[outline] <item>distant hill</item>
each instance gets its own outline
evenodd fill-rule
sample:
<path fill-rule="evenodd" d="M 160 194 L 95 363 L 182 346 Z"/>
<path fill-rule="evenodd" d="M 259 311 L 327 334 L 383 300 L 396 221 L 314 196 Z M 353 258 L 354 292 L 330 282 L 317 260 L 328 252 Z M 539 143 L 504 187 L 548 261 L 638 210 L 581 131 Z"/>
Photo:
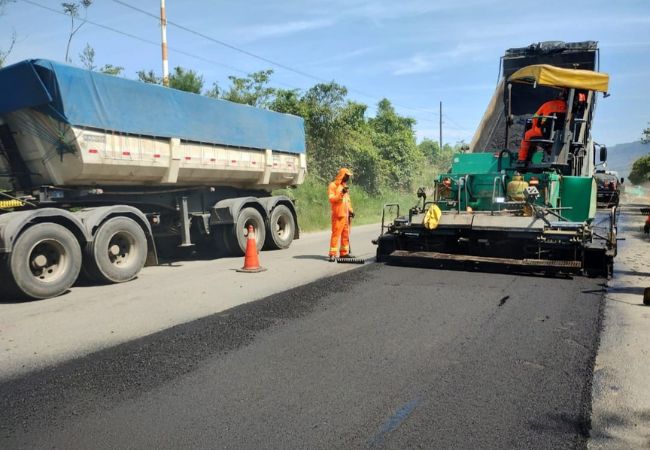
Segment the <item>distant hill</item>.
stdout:
<path fill-rule="evenodd" d="M 619 174 L 627 179 L 633 163 L 638 158 L 645 155 L 650 154 L 650 144 L 643 144 L 639 141 L 634 142 L 619 144 L 609 147 L 608 148 L 607 170 L 617 171 Z"/>

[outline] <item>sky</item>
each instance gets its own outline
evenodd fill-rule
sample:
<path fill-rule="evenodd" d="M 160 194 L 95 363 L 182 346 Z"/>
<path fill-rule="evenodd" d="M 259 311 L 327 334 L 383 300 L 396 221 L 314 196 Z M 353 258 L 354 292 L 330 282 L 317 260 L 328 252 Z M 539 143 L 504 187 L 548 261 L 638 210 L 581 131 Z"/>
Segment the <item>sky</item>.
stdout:
<path fill-rule="evenodd" d="M 592 133 L 596 142 L 609 145 L 637 141 L 650 120 L 650 0 L 532 0 L 370 0 L 250 0 L 246 1 L 200 0 L 166 0 L 167 20 L 181 26 L 168 25 L 169 67 L 179 66 L 197 71 L 204 76 L 206 90 L 215 82 L 227 88 L 229 75 L 241 76 L 259 70 L 274 69 L 271 85 L 281 88 L 307 89 L 319 82 L 333 80 L 349 88 L 349 98 L 367 104 L 370 116 L 381 97 L 390 99 L 399 113 L 416 119 L 417 137 L 438 139 L 439 101 L 443 107 L 443 139 L 445 143 L 469 142 L 494 91 L 498 76 L 499 60 L 506 49 L 548 40 L 575 41 L 598 40 L 600 49 L 600 70 L 610 74 L 610 97 L 600 98 Z M 74 64 L 81 65 L 79 55 L 87 44 L 94 48 L 96 65 L 112 64 L 126 68 L 122 76 L 135 79 L 138 69 L 162 71 L 159 20 L 160 0 L 96 0 L 87 11 L 87 21 L 74 36 L 70 52 Z M 0 49 L 6 49 L 13 31 L 18 39 L 6 64 L 33 58 L 64 60 L 70 25 L 69 18 L 61 14 L 61 0 L 13 0 L 0 17 Z M 134 10 L 124 4 L 143 10 L 151 15 Z"/>

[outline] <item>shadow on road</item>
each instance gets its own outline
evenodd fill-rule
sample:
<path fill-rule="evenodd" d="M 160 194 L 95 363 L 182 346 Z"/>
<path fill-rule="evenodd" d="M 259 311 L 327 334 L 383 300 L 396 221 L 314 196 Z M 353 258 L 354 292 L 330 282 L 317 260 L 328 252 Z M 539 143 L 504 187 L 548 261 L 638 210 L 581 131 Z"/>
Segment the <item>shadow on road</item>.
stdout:
<path fill-rule="evenodd" d="M 588 438 L 590 426 L 589 419 L 583 415 L 573 415 L 565 413 L 561 413 L 557 414 L 549 414 L 544 422 L 528 422 L 532 430 L 539 431 L 547 431 L 552 433 L 569 434 L 573 434 L 574 433 L 583 438 Z"/>
<path fill-rule="evenodd" d="M 616 270 L 615 274 L 618 275 L 622 275 L 641 276 L 650 276 L 650 272 L 643 272 L 632 270 Z"/>
<path fill-rule="evenodd" d="M 609 287 L 607 292 L 614 293 L 633 294 L 640 295 L 642 296 L 644 292 L 645 288 L 646 287 L 634 286 L 623 286 L 619 287 Z"/>
<path fill-rule="evenodd" d="M 328 257 L 324 255 L 297 255 L 292 257 L 294 258 L 292 259 L 305 260 L 318 260 L 327 261 Z"/>

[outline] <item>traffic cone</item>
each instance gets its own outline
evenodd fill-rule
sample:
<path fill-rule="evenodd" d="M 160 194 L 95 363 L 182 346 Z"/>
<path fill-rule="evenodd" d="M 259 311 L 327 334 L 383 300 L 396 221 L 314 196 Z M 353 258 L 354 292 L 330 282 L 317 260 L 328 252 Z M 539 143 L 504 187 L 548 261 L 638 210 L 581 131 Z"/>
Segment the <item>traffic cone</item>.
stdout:
<path fill-rule="evenodd" d="M 260 266 L 258 255 L 256 242 L 254 229 L 252 225 L 249 225 L 248 230 L 246 251 L 245 254 L 244 265 L 241 269 L 237 269 L 238 272 L 242 272 L 253 273 L 261 272 L 266 270 L 266 268 Z"/>

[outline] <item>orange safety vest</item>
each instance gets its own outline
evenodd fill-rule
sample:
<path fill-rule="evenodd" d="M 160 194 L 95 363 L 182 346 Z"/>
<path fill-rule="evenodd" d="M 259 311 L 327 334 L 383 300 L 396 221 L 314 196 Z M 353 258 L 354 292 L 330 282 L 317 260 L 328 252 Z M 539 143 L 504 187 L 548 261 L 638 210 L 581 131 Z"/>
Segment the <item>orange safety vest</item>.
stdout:
<path fill-rule="evenodd" d="M 352 176 L 352 172 L 345 168 L 341 168 L 336 177 L 328 186 L 328 197 L 331 207 L 332 219 L 346 218 L 353 210 L 349 194 L 347 193 L 343 193 L 343 189 L 345 186 L 343 179 L 345 175 Z"/>

